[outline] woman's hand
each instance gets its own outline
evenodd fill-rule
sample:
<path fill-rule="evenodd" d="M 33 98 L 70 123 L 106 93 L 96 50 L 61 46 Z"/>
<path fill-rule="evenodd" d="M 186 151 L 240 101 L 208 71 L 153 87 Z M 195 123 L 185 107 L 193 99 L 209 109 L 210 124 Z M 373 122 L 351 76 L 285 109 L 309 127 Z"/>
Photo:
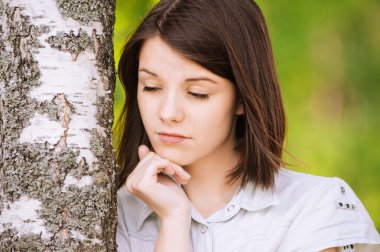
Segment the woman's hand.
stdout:
<path fill-rule="evenodd" d="M 190 218 L 190 204 L 187 196 L 180 185 L 187 183 L 191 176 L 180 166 L 169 161 L 150 151 L 147 146 L 141 145 L 138 150 L 140 161 L 134 170 L 128 177 L 126 183 L 127 189 L 134 195 L 139 198 L 152 208 L 161 220 L 167 220 L 175 218 Z M 172 178 L 176 180 L 175 182 Z"/>

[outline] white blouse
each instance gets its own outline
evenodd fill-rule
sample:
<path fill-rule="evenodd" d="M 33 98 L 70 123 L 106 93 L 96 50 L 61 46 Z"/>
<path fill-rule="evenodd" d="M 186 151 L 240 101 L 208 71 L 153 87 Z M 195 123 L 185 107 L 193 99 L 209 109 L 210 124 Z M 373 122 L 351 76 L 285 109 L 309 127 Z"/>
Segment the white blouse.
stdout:
<path fill-rule="evenodd" d="M 296 251 L 313 252 L 332 247 L 340 247 L 340 251 L 362 251 L 371 252 L 380 251 L 380 238 L 369 215 L 358 198 L 346 182 L 339 178 L 329 178 L 292 171 L 282 168 L 275 177 L 275 186 L 270 190 L 262 190 L 251 183 L 237 191 L 231 200 L 227 205 L 205 219 L 192 205 L 191 214 L 192 220 L 190 234 L 190 251 L 199 252 L 270 252 L 274 251 L 285 252 Z M 159 231 L 159 220 L 157 216 L 146 204 L 129 193 L 125 186 L 118 190 L 118 223 L 116 240 L 118 245 L 118 252 L 153 252 Z"/>

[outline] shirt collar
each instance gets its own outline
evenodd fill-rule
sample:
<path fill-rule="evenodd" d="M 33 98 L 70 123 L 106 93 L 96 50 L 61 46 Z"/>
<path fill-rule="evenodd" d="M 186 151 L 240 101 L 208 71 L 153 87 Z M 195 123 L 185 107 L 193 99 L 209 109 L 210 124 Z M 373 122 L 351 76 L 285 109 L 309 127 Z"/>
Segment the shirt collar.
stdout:
<path fill-rule="evenodd" d="M 264 189 L 260 187 L 256 186 L 250 181 L 247 185 L 239 189 L 238 193 L 235 194 L 229 203 L 233 203 L 237 210 L 242 208 L 248 211 L 257 211 L 262 210 L 273 205 L 277 205 L 280 203 L 279 200 L 277 188 L 276 183 L 272 188 L 268 189 Z M 140 200 L 141 204 L 139 210 L 139 214 L 137 222 L 137 230 L 139 230 L 146 219 L 152 214 L 154 214 L 154 212 L 148 205 L 141 201 Z M 275 183 L 277 180 L 275 178 Z"/>
<path fill-rule="evenodd" d="M 252 183 L 251 182 L 241 189 L 242 191 L 242 197 L 240 203 L 240 207 L 248 211 L 258 211 L 264 209 L 273 205 L 278 205 L 279 203 L 279 199 L 277 190 L 275 184 L 272 188 L 268 189 L 264 189 L 260 187 L 256 186 Z"/>
<path fill-rule="evenodd" d="M 140 200 L 141 204 L 139 210 L 139 215 L 137 221 L 137 230 L 139 230 L 146 219 L 152 214 L 154 214 L 154 212 L 148 205 L 141 201 Z"/>

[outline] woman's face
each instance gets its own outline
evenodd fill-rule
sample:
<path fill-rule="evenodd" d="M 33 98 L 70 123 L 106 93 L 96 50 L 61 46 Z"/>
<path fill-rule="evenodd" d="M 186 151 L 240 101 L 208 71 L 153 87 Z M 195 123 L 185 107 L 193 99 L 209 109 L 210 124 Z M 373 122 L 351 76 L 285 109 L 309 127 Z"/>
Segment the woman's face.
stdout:
<path fill-rule="evenodd" d="M 236 116 L 243 113 L 243 106 L 238 103 L 235 88 L 231 82 L 214 74 L 201 66 L 189 60 L 170 47 L 160 38 L 156 36 L 145 41 L 141 50 L 139 61 L 137 98 L 140 112 L 145 129 L 155 152 L 164 158 L 183 166 L 191 165 L 206 158 L 217 158 L 228 150 L 232 151 L 236 144 L 235 133 Z"/>

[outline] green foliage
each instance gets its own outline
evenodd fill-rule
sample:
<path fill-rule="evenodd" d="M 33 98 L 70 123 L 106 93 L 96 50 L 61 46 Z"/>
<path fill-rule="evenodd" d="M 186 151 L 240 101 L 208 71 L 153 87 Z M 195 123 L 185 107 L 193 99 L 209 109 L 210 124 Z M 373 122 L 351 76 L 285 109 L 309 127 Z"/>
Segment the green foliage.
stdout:
<path fill-rule="evenodd" d="M 325 176 L 338 176 L 347 181 L 362 201 L 373 219 L 378 230 L 380 230 L 380 134 L 377 127 L 380 123 L 378 108 L 380 108 L 380 43 L 380 31 L 378 27 L 380 20 L 380 2 L 375 0 L 353 1 L 324 1 L 296 0 L 292 2 L 281 0 L 273 2 L 271 1 L 257 0 L 266 17 L 272 40 L 279 77 L 284 97 L 288 120 L 288 135 L 285 149 L 306 164 L 301 163 L 287 154 L 284 159 L 296 165 L 292 169 Z M 121 47 L 126 37 L 136 26 L 155 1 L 141 0 L 133 0 L 125 1 L 117 0 L 115 34 L 115 56 L 117 61 Z M 119 113 L 123 98 L 119 83 L 115 95 L 115 112 Z"/>

